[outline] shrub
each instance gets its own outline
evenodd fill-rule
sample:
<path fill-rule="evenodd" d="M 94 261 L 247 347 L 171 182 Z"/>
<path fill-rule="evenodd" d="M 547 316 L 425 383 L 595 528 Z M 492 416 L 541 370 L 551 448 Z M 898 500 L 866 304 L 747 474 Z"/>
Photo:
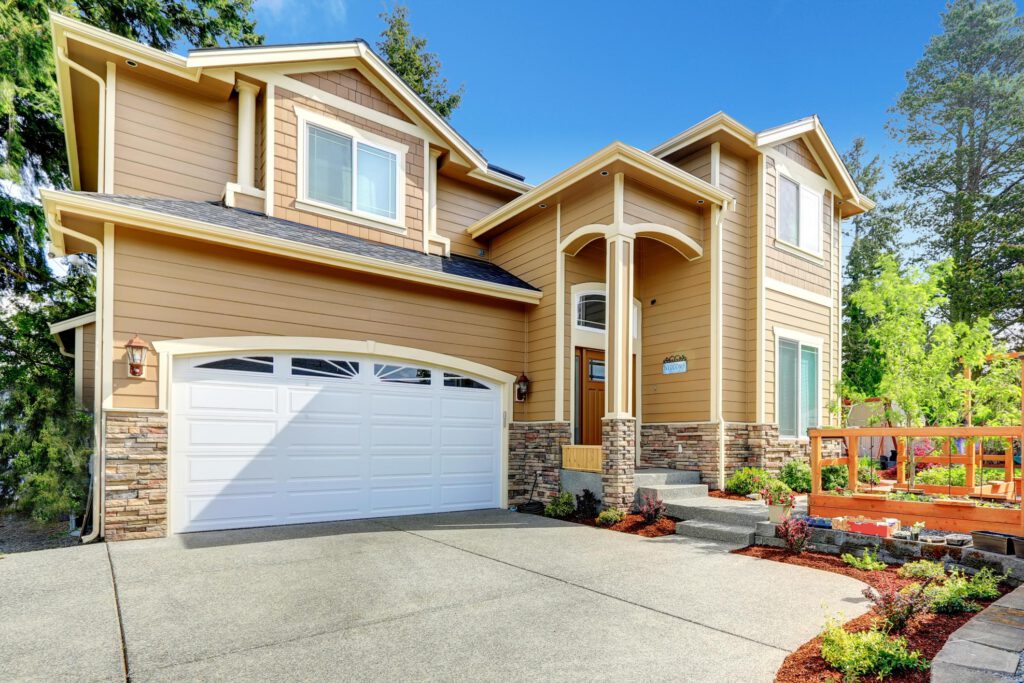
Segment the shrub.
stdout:
<path fill-rule="evenodd" d="M 746 496 L 762 490 L 772 479 L 771 475 L 765 470 L 758 468 L 749 467 L 743 468 L 734 473 L 727 481 L 724 489 L 729 493 L 736 495 Z"/>
<path fill-rule="evenodd" d="M 849 553 L 845 553 L 841 555 L 842 560 L 847 564 L 858 569 L 870 571 L 880 571 L 886 569 L 887 565 L 883 562 L 877 559 L 877 553 L 873 553 L 870 548 L 865 548 L 860 558 Z"/>
<path fill-rule="evenodd" d="M 576 511 L 579 516 L 584 518 L 591 519 L 597 516 L 600 503 L 593 491 L 589 489 L 584 489 L 581 495 L 576 495 Z"/>
<path fill-rule="evenodd" d="M 597 522 L 602 526 L 612 526 L 622 521 L 626 514 L 617 508 L 608 508 L 600 512 L 600 513 L 597 517 Z"/>
<path fill-rule="evenodd" d="M 916 584 L 904 590 L 889 588 L 878 590 L 871 588 L 864 589 L 863 595 L 871 601 L 877 614 L 882 618 L 883 630 L 887 633 L 901 633 L 913 618 L 929 609 L 932 598 L 929 588 L 932 579 L 928 579 L 923 585 Z"/>
<path fill-rule="evenodd" d="M 787 463 L 781 468 L 779 475 L 779 480 L 786 484 L 792 491 L 803 493 L 808 493 L 811 489 L 811 470 L 810 465 L 801 461 L 794 460 Z"/>
<path fill-rule="evenodd" d="M 778 480 L 771 480 L 760 492 L 763 500 L 769 505 L 791 505 L 795 502 L 793 493 L 789 487 L 784 483 Z"/>
<path fill-rule="evenodd" d="M 984 568 L 976 574 L 969 578 L 959 571 L 952 572 L 943 585 L 934 591 L 931 602 L 931 610 L 937 613 L 946 614 L 967 613 L 980 611 L 981 607 L 975 600 L 990 600 L 999 597 L 999 584 L 1006 579 L 1006 575 L 998 575 L 988 568 Z"/>
<path fill-rule="evenodd" d="M 833 465 L 822 468 L 821 472 L 822 480 L 822 490 L 826 491 L 830 491 L 846 487 L 848 482 L 848 468 L 838 465 Z"/>
<path fill-rule="evenodd" d="M 1008 578 L 1008 575 L 998 575 L 988 568 L 983 568 L 968 580 L 968 597 L 974 599 L 991 600 L 1000 597 L 999 585 Z"/>
<path fill-rule="evenodd" d="M 643 494 L 635 505 L 635 512 L 643 517 L 644 521 L 649 524 L 653 524 L 659 520 L 664 516 L 666 507 L 665 504 L 660 497 Z"/>
<path fill-rule="evenodd" d="M 947 467 L 938 466 L 923 470 L 916 474 L 915 483 L 919 484 L 947 486 L 947 485 L 958 486 L 964 486 L 966 483 L 966 474 L 964 466 L 959 466 Z"/>
<path fill-rule="evenodd" d="M 905 578 L 915 578 L 935 580 L 941 580 L 945 578 L 946 574 L 945 569 L 942 563 L 923 559 L 905 564 L 898 571 L 899 575 Z"/>
<path fill-rule="evenodd" d="M 805 518 L 788 518 L 780 524 L 776 526 L 776 533 L 779 538 L 783 540 L 787 549 L 790 553 L 798 555 L 803 553 L 811 536 L 811 529 Z"/>
<path fill-rule="evenodd" d="M 879 464 L 876 460 L 866 457 L 860 457 L 858 463 L 858 481 L 862 483 L 871 484 L 878 484 L 881 479 L 879 472 Z"/>
<path fill-rule="evenodd" d="M 563 491 L 550 502 L 544 509 L 544 515 L 550 517 L 562 519 L 566 518 L 572 515 L 575 510 L 573 493 L 567 491 Z"/>
<path fill-rule="evenodd" d="M 900 637 L 891 637 L 882 631 L 874 629 L 855 633 L 848 632 L 838 623 L 830 618 L 822 634 L 823 641 L 821 651 L 823 659 L 843 674 L 844 682 L 853 683 L 865 676 L 874 676 L 880 680 L 898 672 L 914 670 L 926 670 L 929 664 L 920 652 L 908 650 L 906 640 Z"/>

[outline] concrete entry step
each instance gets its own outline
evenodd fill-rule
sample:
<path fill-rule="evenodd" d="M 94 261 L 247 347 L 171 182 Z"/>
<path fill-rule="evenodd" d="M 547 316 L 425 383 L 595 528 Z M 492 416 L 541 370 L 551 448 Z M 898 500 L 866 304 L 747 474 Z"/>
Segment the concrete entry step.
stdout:
<path fill-rule="evenodd" d="M 768 509 L 763 503 L 755 501 L 747 502 L 716 498 L 699 498 L 695 499 L 666 502 L 667 514 L 685 521 L 694 520 L 704 521 L 730 525 L 741 525 L 749 528 L 749 532 L 753 535 L 757 522 L 767 521 L 769 516 Z"/>
<path fill-rule="evenodd" d="M 639 501 L 642 495 L 654 496 L 660 498 L 665 502 L 677 501 L 698 498 L 706 498 L 708 493 L 708 486 L 701 484 L 672 484 L 669 485 L 641 486 L 637 488 L 636 499 Z"/>
<path fill-rule="evenodd" d="M 750 546 L 754 540 L 754 531 L 752 527 L 740 524 L 729 524 L 717 522 L 700 520 L 689 520 L 680 522 L 676 526 L 676 534 L 686 537 L 718 541 L 744 546 Z"/>
<path fill-rule="evenodd" d="M 668 485 L 697 484 L 701 483 L 700 473 L 695 471 L 676 470 L 669 468 L 637 468 L 634 474 L 634 483 L 637 488 Z"/>

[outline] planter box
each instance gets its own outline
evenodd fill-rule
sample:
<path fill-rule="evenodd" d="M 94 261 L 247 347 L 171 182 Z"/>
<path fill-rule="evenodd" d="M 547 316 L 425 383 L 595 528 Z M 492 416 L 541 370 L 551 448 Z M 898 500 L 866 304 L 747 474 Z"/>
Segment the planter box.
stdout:
<path fill-rule="evenodd" d="M 885 500 L 887 493 L 862 493 L 858 492 L 856 493 L 852 493 L 850 497 L 854 499 L 863 500 Z"/>
<path fill-rule="evenodd" d="M 971 508 L 976 507 L 976 501 L 944 499 L 937 499 L 931 502 L 936 505 L 954 507 L 964 507 Z"/>
<path fill-rule="evenodd" d="M 1014 536 L 1010 534 L 986 531 L 975 531 L 971 533 L 974 546 L 979 550 L 1005 555 L 1015 554 L 1015 549 Z"/>

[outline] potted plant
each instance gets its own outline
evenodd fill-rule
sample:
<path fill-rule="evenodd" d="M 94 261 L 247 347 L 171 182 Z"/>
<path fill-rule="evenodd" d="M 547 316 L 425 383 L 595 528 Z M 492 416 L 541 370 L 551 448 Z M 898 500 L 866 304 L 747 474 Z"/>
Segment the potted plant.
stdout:
<path fill-rule="evenodd" d="M 910 530 L 910 540 L 918 540 L 921 532 L 925 527 L 925 523 L 922 521 L 918 521 L 911 525 Z"/>
<path fill-rule="evenodd" d="M 769 521 L 774 524 L 780 524 L 789 517 L 795 501 L 795 496 L 789 488 L 780 482 L 773 482 L 761 490 L 761 496 L 765 503 L 769 508 Z"/>

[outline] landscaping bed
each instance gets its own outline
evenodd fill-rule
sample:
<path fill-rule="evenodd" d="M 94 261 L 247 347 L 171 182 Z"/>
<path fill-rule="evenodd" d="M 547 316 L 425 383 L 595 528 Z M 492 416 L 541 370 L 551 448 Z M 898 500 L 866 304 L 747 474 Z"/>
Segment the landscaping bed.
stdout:
<path fill-rule="evenodd" d="M 0 555 L 69 546 L 78 544 L 78 539 L 69 535 L 67 529 L 67 522 L 57 522 L 46 524 L 40 523 L 28 517 L 13 513 L 0 513 Z"/>
<path fill-rule="evenodd" d="M 922 580 L 900 576 L 898 567 L 890 566 L 883 570 L 868 570 L 855 568 L 836 556 L 810 551 L 797 555 L 782 549 L 759 546 L 752 546 L 732 552 L 751 557 L 827 571 L 852 577 L 865 583 L 880 592 L 905 589 Z M 900 635 L 905 639 L 908 650 L 918 652 L 929 662 L 935 657 L 953 633 L 976 615 L 975 611 L 940 615 L 929 611 L 914 617 Z M 830 665 L 822 656 L 823 637 L 818 636 L 803 645 L 787 657 L 776 676 L 776 683 L 801 683 L 805 681 L 843 681 L 843 675 Z M 866 632 L 882 620 L 874 608 L 867 613 L 843 624 L 842 628 L 849 633 Z M 930 680 L 930 670 L 912 670 L 889 675 L 884 680 L 900 683 L 923 683 Z M 975 600 L 982 609 L 998 597 L 987 600 Z M 1000 595 L 1007 593 L 1010 589 L 1004 584 L 1000 586 Z M 873 676 L 864 676 L 864 680 L 871 680 Z"/>
<path fill-rule="evenodd" d="M 652 538 L 674 534 L 676 525 L 680 521 L 675 518 L 664 516 L 653 523 L 648 523 L 640 514 L 628 514 L 619 522 L 611 526 L 603 527 L 597 523 L 596 518 L 570 519 L 566 521 L 573 521 L 590 526 L 609 529 L 615 531 Z"/>

